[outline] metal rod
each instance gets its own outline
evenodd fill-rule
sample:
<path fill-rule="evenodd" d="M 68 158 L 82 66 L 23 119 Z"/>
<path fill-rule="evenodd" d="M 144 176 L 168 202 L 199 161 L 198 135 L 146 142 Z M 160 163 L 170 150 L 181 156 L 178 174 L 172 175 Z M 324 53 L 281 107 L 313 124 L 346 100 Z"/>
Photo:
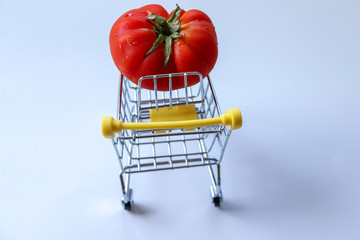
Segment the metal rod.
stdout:
<path fill-rule="evenodd" d="M 217 133 L 221 131 L 219 130 L 211 130 L 207 131 L 201 131 L 195 132 L 187 131 L 189 132 L 172 133 L 168 133 L 162 134 L 162 133 L 147 135 L 138 135 L 134 137 L 136 138 L 147 138 L 156 137 L 173 136 L 187 135 L 198 134 L 200 133 L 203 134 Z M 131 136 L 126 137 L 122 136 L 119 136 L 119 138 L 124 140 L 133 139 L 133 137 Z M 165 131 L 170 129 L 163 129 Z"/>
<path fill-rule="evenodd" d="M 117 111 L 117 117 L 116 115 L 117 120 L 120 120 L 121 107 L 122 95 L 122 88 L 123 80 L 123 76 L 124 75 L 120 74 L 120 79 L 118 91 L 119 98 L 118 96 Z"/>
<path fill-rule="evenodd" d="M 232 131 L 230 129 L 229 132 L 225 140 L 225 142 L 223 148 L 224 149 L 223 152 L 222 150 L 219 158 L 219 162 L 221 162 L 224 154 L 224 151 L 226 147 L 228 143 L 228 141 L 230 137 Z"/>
<path fill-rule="evenodd" d="M 168 145 L 169 157 L 170 155 L 169 162 L 170 168 L 174 167 L 173 166 L 172 157 L 173 156 L 172 153 L 171 147 L 170 138 L 168 135 L 167 138 L 168 142 L 167 140 Z"/>
<path fill-rule="evenodd" d="M 173 140 L 168 137 L 170 136 L 167 136 L 167 140 L 165 141 L 157 141 L 154 143 L 159 144 L 163 144 L 164 142 L 164 144 L 177 142 L 181 142 L 183 141 L 182 139 L 176 140 L 177 139 Z M 132 145 L 145 145 L 152 144 L 152 142 L 144 142 L 140 143 L 132 143 Z M 203 138 L 189 138 L 185 140 L 188 141 L 196 141 L 201 139 L 205 139 Z M 197 135 L 199 135 L 198 133 Z"/>
<path fill-rule="evenodd" d="M 141 107 L 140 110 L 145 110 L 157 108 L 153 106 L 149 106 L 147 107 Z M 189 104 L 193 104 L 202 103 L 204 102 L 200 100 L 198 101 L 191 101 L 187 103 Z M 173 106 L 185 105 L 183 103 L 172 103 L 172 107 Z M 171 105 L 169 104 L 166 104 L 162 105 L 162 107 L 168 107 Z"/>
<path fill-rule="evenodd" d="M 155 100 L 156 110 L 158 110 L 158 100 L 157 85 L 157 79 L 155 75 L 154 77 L 154 86 L 155 96 Z"/>
<path fill-rule="evenodd" d="M 186 157 L 189 156 L 203 154 L 207 152 L 199 152 L 197 153 L 193 153 L 177 154 L 173 154 L 172 157 L 184 157 L 182 156 Z M 146 157 L 137 157 L 132 159 L 137 160 L 140 161 L 140 160 L 153 159 L 155 157 L 154 156 L 150 156 Z M 157 155 L 159 156 L 155 156 L 156 159 L 157 158 L 167 158 L 170 156 L 168 155 Z"/>
<path fill-rule="evenodd" d="M 152 105 L 152 95 L 150 89 L 148 92 L 148 96 L 150 100 L 151 101 L 148 101 L 148 107 L 146 108 L 151 109 L 153 108 Z M 144 107 L 143 109 L 140 105 L 140 111 L 144 109 Z M 146 104 L 147 104 L 147 102 L 142 101 L 144 102 L 141 103 Z"/>
<path fill-rule="evenodd" d="M 138 170 L 139 172 L 141 170 L 140 159 L 140 148 L 138 144 L 137 147 L 137 158 L 132 158 L 138 160 L 137 162 Z M 137 139 L 137 142 L 139 142 L 139 139 Z"/>
<path fill-rule="evenodd" d="M 220 116 L 222 113 L 222 112 L 218 103 L 218 100 L 216 96 L 216 93 L 215 93 L 213 85 L 209 75 L 207 76 L 208 80 L 212 93 L 212 94 L 214 98 L 216 107 L 217 107 L 218 113 Z"/>
<path fill-rule="evenodd" d="M 130 174 L 126 174 L 125 192 L 128 192 L 129 191 L 130 181 Z M 133 146 L 132 144 L 130 147 L 130 153 L 128 157 L 128 165 L 132 165 L 132 159 L 131 157 Z"/>
<path fill-rule="evenodd" d="M 188 106 L 188 88 L 187 75 L 188 74 L 184 73 L 184 81 L 185 89 L 184 87 L 185 91 L 185 94 L 186 106 Z"/>
<path fill-rule="evenodd" d="M 125 170 L 128 174 L 142 172 L 156 171 L 161 170 L 168 170 L 182 168 L 189 168 L 193 167 L 206 166 L 215 165 L 219 162 L 218 161 L 217 159 L 205 159 L 205 164 L 197 164 L 185 165 L 181 165 L 177 166 L 176 164 L 185 163 L 185 160 L 173 160 L 174 166 L 171 168 L 167 167 L 154 169 L 153 168 L 147 169 L 143 169 L 146 167 L 150 167 L 154 165 L 151 163 L 143 163 L 142 166 L 142 170 L 138 171 L 127 171 L 130 169 L 135 168 L 136 170 L 137 166 L 138 165 L 133 165 L 127 166 L 126 165 Z M 200 162 L 202 161 L 201 158 L 197 158 L 199 159 L 189 159 L 189 162 L 193 163 L 196 162 Z M 164 161 L 156 163 L 161 166 L 164 165 L 168 165 L 168 161 Z"/>
<path fill-rule="evenodd" d="M 183 135 L 182 134 L 183 144 L 184 151 L 185 155 L 184 153 L 185 157 L 185 164 L 188 165 L 188 154 L 185 140 L 185 136 Z"/>
<path fill-rule="evenodd" d="M 172 98 L 173 100 L 182 101 L 185 103 L 185 97 L 182 97 L 178 98 Z M 164 99 L 158 98 L 158 102 L 170 102 L 170 100 L 168 99 Z M 142 100 L 142 105 L 149 103 L 150 100 Z M 188 99 L 193 99 L 197 97 L 198 96 L 194 95 L 192 96 L 188 96 Z M 133 103 L 137 103 L 137 101 L 133 100 L 130 99 L 129 102 Z M 151 103 L 155 103 L 155 100 L 151 100 Z M 150 90 L 148 91 L 153 91 L 151 90 Z M 172 91 L 177 91 L 175 90 L 174 90 Z"/>
<path fill-rule="evenodd" d="M 154 138 L 152 138 L 152 144 L 153 142 L 152 146 L 153 145 L 152 151 L 153 149 L 153 159 L 154 169 L 157 169 L 157 164 L 156 160 L 157 156 L 156 155 L 156 151 L 155 147 Z M 140 161 L 140 158 L 139 159 Z"/>
<path fill-rule="evenodd" d="M 217 186 L 215 176 L 213 171 L 212 166 L 208 166 L 210 176 L 212 184 L 214 188 Z"/>
<path fill-rule="evenodd" d="M 137 99 L 137 109 L 136 107 L 137 111 L 136 114 L 139 115 L 140 115 L 141 103 L 141 85 L 142 81 L 140 79 L 138 83 L 139 84 L 137 94 L 136 93 L 135 95 L 135 102 Z M 135 89 L 135 94 L 136 92 L 136 91 Z"/>
<path fill-rule="evenodd" d="M 221 168 L 220 163 L 217 164 L 217 169 L 218 175 L 217 173 L 218 178 L 218 182 L 217 180 L 218 186 L 221 186 L 221 170 L 220 172 Z"/>
<path fill-rule="evenodd" d="M 123 165 L 121 159 L 121 158 L 116 145 L 117 145 L 114 140 L 115 139 L 111 139 L 113 147 L 114 147 L 116 154 L 120 167 L 121 171 L 123 170 Z"/>
<path fill-rule="evenodd" d="M 173 102 L 172 97 L 172 74 L 170 74 L 169 79 L 169 95 L 170 105 L 170 109 L 172 109 L 172 100 Z"/>
<path fill-rule="evenodd" d="M 208 157 L 208 151 L 206 149 L 206 147 L 205 147 L 203 138 L 200 137 L 200 134 L 196 135 L 198 136 L 199 148 L 200 151 L 202 152 L 206 152 L 206 153 L 201 155 L 202 162 L 204 163 L 204 156 L 207 157 Z"/>

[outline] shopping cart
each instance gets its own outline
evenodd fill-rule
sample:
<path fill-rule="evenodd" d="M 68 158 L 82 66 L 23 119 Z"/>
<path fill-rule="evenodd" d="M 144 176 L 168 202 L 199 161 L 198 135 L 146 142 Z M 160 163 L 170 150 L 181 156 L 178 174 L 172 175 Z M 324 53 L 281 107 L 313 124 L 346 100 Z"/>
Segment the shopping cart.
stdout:
<path fill-rule="evenodd" d="M 120 79 L 116 120 L 111 117 L 104 117 L 102 121 L 102 130 L 104 137 L 110 138 L 120 165 L 120 180 L 122 191 L 122 204 L 126 210 L 131 210 L 133 203 L 133 191 L 130 187 L 130 174 L 137 173 L 195 167 L 208 167 L 211 179 L 211 195 L 215 206 L 219 206 L 222 198 L 220 171 L 220 164 L 232 130 L 240 128 L 242 124 L 242 117 L 239 109 L 231 109 L 222 115 L 209 75 L 205 80 L 199 72 L 189 72 L 187 73 L 178 73 L 146 76 L 139 79 L 138 85 L 134 84 L 121 74 Z M 169 91 L 158 91 L 157 86 L 160 81 L 169 81 Z M 185 88 L 176 90 L 171 89 L 175 78 L 179 82 L 180 77 L 184 83 Z M 140 86 L 146 81 L 151 81 L 155 90 L 144 89 Z M 187 83 L 190 77 L 199 79 L 199 83 L 189 87 Z"/>

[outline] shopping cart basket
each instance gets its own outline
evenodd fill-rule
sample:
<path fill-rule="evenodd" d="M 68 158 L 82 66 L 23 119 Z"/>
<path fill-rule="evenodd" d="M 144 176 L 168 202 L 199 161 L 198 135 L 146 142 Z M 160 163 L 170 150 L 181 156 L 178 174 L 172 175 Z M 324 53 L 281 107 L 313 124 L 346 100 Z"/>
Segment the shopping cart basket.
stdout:
<path fill-rule="evenodd" d="M 120 79 L 116 120 L 112 117 L 104 117 L 102 121 L 102 130 L 104 137 L 110 138 L 120 165 L 120 180 L 122 191 L 122 202 L 125 209 L 130 210 L 133 204 L 133 191 L 130 187 L 130 174 L 137 173 L 195 167 L 208 167 L 211 179 L 211 195 L 215 206 L 219 206 L 222 198 L 220 171 L 220 164 L 232 130 L 242 127 L 242 117 L 239 108 L 231 109 L 222 115 L 209 75 L 205 80 L 199 72 L 189 72 L 187 73 L 178 73 L 146 76 L 139 79 L 138 85 L 134 84 L 121 74 Z M 175 77 L 177 81 L 181 78 L 184 83 L 184 89 L 172 90 L 172 83 Z M 158 91 L 157 86 L 160 81 L 169 81 L 169 91 Z M 140 86 L 146 81 L 151 81 L 155 90 L 144 89 Z M 190 77 L 199 79 L 199 83 L 189 87 L 187 83 Z"/>

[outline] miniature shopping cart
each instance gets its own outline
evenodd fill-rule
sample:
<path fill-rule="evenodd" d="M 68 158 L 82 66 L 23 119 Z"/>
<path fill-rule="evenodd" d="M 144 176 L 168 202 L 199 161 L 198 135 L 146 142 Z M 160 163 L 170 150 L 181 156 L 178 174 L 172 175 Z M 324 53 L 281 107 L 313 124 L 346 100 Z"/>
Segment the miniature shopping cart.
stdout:
<path fill-rule="evenodd" d="M 116 121 L 113 117 L 104 117 L 102 121 L 102 131 L 105 138 L 110 138 L 120 165 L 120 180 L 122 191 L 122 202 L 125 209 L 130 210 L 133 204 L 133 191 L 130 187 L 130 174 L 173 169 L 199 167 L 208 167 L 211 179 L 211 195 L 215 206 L 219 206 L 222 199 L 220 172 L 220 164 L 232 130 L 242 127 L 242 118 L 239 108 L 231 109 L 224 114 L 221 112 L 210 77 L 203 78 L 199 72 L 188 72 L 147 76 L 140 78 L 137 86 L 121 74 L 120 80 Z M 172 89 L 174 79 L 178 80 L 184 81 L 184 88 L 176 90 Z M 158 91 L 157 85 L 161 81 L 168 81 L 168 91 Z M 145 89 L 141 87 L 148 80 L 153 84 L 154 90 Z M 199 83 L 188 87 L 188 79 L 190 78 L 198 78 Z"/>

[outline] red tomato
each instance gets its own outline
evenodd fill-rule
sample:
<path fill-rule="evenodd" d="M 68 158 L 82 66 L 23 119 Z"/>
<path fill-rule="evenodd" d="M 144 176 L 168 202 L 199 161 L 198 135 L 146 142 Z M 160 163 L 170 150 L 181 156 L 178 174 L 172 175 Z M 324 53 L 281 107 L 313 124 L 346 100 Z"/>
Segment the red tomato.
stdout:
<path fill-rule="evenodd" d="M 213 68 L 216 62 L 218 53 L 216 31 L 209 17 L 201 11 L 197 10 L 184 11 L 177 7 L 170 16 L 162 6 L 153 4 L 129 11 L 122 15 L 114 24 L 110 33 L 110 48 L 113 59 L 117 67 L 123 75 L 133 82 L 137 84 L 139 79 L 143 76 L 167 73 L 186 72 L 196 71 L 201 73 L 204 77 L 208 75 Z M 167 79 L 159 79 L 157 83 L 158 90 L 164 91 L 169 90 L 169 83 Z M 184 81 L 179 77 L 173 79 L 172 89 L 184 88 Z M 198 77 L 192 76 L 188 76 L 188 86 L 194 85 L 199 81 Z M 153 81 L 144 81 L 141 88 L 153 89 Z"/>

